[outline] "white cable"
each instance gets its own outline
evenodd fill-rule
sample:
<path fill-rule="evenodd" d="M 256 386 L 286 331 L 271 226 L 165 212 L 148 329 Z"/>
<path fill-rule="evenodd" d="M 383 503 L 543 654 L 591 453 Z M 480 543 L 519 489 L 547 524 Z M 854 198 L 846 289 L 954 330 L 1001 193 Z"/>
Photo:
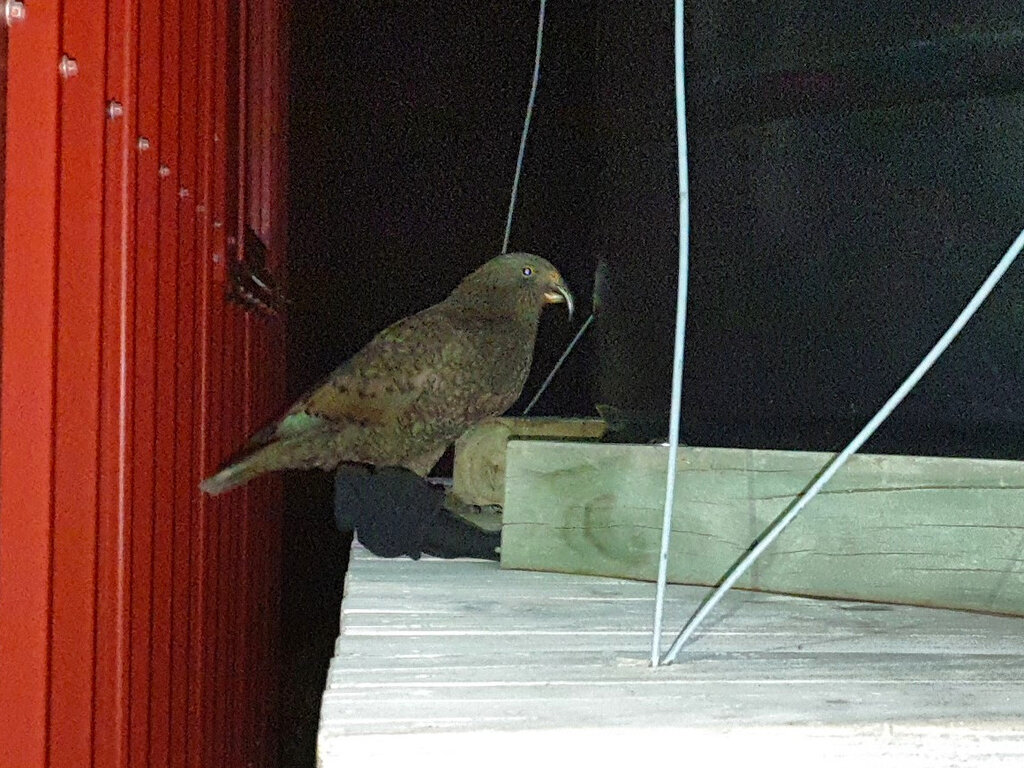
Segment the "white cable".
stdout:
<path fill-rule="evenodd" d="M 518 190 L 523 165 L 528 134 L 538 87 L 545 13 L 546 0 L 540 0 L 540 5 L 536 41 L 535 56 L 531 88 L 521 136 L 514 179 L 511 194 L 501 252 L 502 254 L 507 253 Z"/>
<path fill-rule="evenodd" d="M 669 440 L 663 520 L 651 652 L 651 663 L 654 668 L 659 665 L 660 647 L 668 564 L 668 556 L 675 491 L 681 410 L 683 365 L 689 265 L 689 205 L 684 62 L 684 27 L 683 0 L 675 0 L 675 74 L 679 199 L 679 265 Z"/>
<path fill-rule="evenodd" d="M 562 365 L 594 320 L 594 314 L 591 314 L 581 326 L 533 397 L 523 411 L 523 416 L 527 416 L 553 379 Z"/>
<path fill-rule="evenodd" d="M 924 358 L 850 443 L 826 465 L 811 485 L 801 493 L 787 511 L 775 520 L 752 549 L 730 569 L 723 581 L 705 601 L 684 627 L 665 656 L 664 663 L 672 663 L 682 647 L 724 595 L 844 464 L 871 436 L 907 395 L 948 347 L 964 326 L 968 322 L 1024 248 L 1024 230 L 1017 237 L 969 302 Z"/>

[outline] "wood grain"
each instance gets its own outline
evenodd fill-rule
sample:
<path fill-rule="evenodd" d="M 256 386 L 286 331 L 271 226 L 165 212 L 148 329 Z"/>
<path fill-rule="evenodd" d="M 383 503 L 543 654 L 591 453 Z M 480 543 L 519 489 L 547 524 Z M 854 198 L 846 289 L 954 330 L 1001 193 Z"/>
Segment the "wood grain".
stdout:
<path fill-rule="evenodd" d="M 510 438 L 540 438 L 578 440 L 584 439 L 597 440 L 607 428 L 603 421 L 595 419 L 575 419 L 503 417 L 486 420 L 471 428 L 456 442 L 453 472 L 454 494 L 466 504 L 482 506 L 502 506 L 504 502 L 506 444 Z"/>
<path fill-rule="evenodd" d="M 856 455 L 738 583 L 740 587 L 784 593 L 922 605 L 1024 615 L 1024 462 L 906 456 Z M 647 579 L 656 577 L 668 447 L 533 441 L 509 442 L 502 550 L 503 567 Z M 831 455 L 818 453 L 685 447 L 680 449 L 669 574 L 672 583 L 713 585 L 812 479 Z"/>
<path fill-rule="evenodd" d="M 545 764 L 570 749 L 575 759 L 607 765 L 658 750 L 685 750 L 687 757 L 723 765 L 848 766 L 1015 766 L 1024 763 L 1024 625 L 1021 619 L 924 608 L 802 598 L 750 592 L 732 592 L 677 664 L 654 670 L 647 663 L 654 588 L 640 581 L 500 569 L 487 561 L 377 559 L 355 545 L 342 606 L 341 629 L 323 700 L 319 739 L 321 768 L 338 768 L 372 759 L 384 764 L 441 759 L 447 764 L 477 764 L 481 757 L 497 765 Z M 667 625 L 675 628 L 707 592 L 703 588 L 673 585 L 668 588 Z"/>

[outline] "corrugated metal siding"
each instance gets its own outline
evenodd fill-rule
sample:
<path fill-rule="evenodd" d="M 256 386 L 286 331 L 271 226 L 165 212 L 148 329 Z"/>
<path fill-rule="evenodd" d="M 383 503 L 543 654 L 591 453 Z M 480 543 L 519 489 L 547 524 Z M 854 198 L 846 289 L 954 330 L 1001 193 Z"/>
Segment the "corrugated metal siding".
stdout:
<path fill-rule="evenodd" d="M 269 263 L 279 273 L 284 269 L 283 162 L 283 19 L 280 5 L 259 0 L 237 3 L 184 0 L 113 0 L 87 4 L 29 3 L 29 19 L 9 32 L 0 412 L 0 751 L 4 766 L 266 766 L 274 763 L 279 557 L 279 490 L 273 478 L 215 500 L 198 497 L 197 482 L 282 405 L 284 350 L 282 324 L 225 301 L 228 259 L 243 258 L 246 225 L 269 247 Z M 65 80 L 57 69 L 65 53 L 78 64 L 78 74 Z M 123 116 L 106 115 L 111 101 L 121 104 Z"/>

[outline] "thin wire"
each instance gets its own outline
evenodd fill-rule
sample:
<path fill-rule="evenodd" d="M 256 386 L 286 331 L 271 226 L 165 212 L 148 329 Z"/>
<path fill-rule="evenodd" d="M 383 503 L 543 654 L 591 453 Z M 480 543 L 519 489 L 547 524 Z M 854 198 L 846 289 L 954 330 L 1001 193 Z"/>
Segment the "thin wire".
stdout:
<path fill-rule="evenodd" d="M 525 154 L 526 144 L 538 87 L 545 13 L 546 0 L 541 0 L 538 21 L 535 56 L 531 89 L 521 136 L 515 173 L 509 205 L 501 253 L 507 253 L 518 190 Z"/>
<path fill-rule="evenodd" d="M 594 316 L 592 313 L 583 323 L 535 394 L 523 411 L 523 416 L 528 415 L 536 403 L 554 378 L 560 368 L 581 338 L 594 320 Z"/>
<path fill-rule="evenodd" d="M 848 445 L 824 467 L 819 476 L 769 528 L 752 549 L 732 567 L 723 581 L 705 601 L 684 627 L 665 656 L 664 663 L 672 663 L 682 647 L 724 595 L 846 462 L 871 436 L 920 380 L 968 322 L 1024 248 L 1024 230 L 1017 237 L 969 302 L 947 330 L 917 366 L 874 416 Z"/>
<path fill-rule="evenodd" d="M 679 267 L 669 440 L 669 451 L 666 475 L 666 484 L 651 653 L 651 667 L 658 667 L 660 652 L 660 637 L 662 628 L 668 564 L 668 557 L 675 492 L 681 411 L 683 366 L 689 266 L 689 200 L 684 62 L 684 27 L 683 0 L 675 0 L 675 73 L 679 198 Z"/>

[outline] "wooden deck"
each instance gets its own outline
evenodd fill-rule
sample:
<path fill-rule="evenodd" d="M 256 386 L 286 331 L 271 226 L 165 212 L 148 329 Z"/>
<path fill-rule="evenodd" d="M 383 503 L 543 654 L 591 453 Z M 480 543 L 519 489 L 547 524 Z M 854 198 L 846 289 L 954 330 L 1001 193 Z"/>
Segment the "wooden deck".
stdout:
<path fill-rule="evenodd" d="M 341 630 L 323 701 L 319 741 L 319 763 L 326 768 L 365 764 L 363 758 L 384 759 L 383 765 L 434 757 L 451 764 L 552 764 L 568 748 L 576 761 L 612 764 L 658 755 L 683 761 L 711 756 L 719 766 L 744 758 L 759 766 L 847 765 L 952 766 L 1024 766 L 1024 620 L 943 610 L 733 592 L 675 665 L 654 670 L 647 665 L 654 590 L 651 584 L 604 578 L 502 570 L 494 563 L 425 559 L 418 561 L 376 559 L 356 544 L 354 548 L 342 607 Z M 669 587 L 666 644 L 705 593 L 703 588 Z"/>

